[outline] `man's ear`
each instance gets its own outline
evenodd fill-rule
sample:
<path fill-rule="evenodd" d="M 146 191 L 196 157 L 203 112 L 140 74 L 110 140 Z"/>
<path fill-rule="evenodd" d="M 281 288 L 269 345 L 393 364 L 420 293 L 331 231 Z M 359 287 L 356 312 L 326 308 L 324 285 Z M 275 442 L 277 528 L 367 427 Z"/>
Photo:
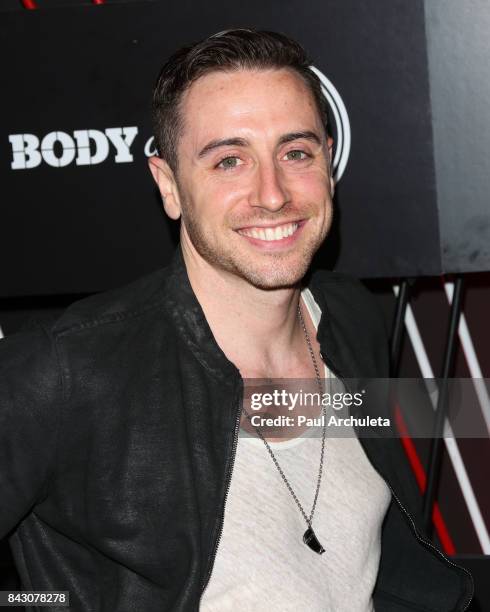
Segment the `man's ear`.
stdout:
<path fill-rule="evenodd" d="M 334 142 L 333 138 L 329 136 L 327 139 L 328 152 L 329 160 L 329 172 L 330 192 L 332 199 L 335 191 L 335 183 L 333 175 L 333 146 Z"/>
<path fill-rule="evenodd" d="M 181 214 L 181 205 L 180 198 L 174 173 L 166 161 L 156 156 L 153 156 L 148 159 L 148 165 L 154 180 L 158 187 L 163 201 L 163 205 L 166 213 L 170 218 L 176 220 L 180 218 Z"/>

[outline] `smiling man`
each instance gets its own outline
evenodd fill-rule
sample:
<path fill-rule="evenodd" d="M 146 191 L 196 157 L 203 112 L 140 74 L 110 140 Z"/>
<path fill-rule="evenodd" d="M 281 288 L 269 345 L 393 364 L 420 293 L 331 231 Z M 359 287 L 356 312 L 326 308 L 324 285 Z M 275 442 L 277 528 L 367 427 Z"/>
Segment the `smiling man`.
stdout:
<path fill-rule="evenodd" d="M 163 159 L 153 159 L 150 166 L 164 198 L 167 213 L 173 218 L 183 217 L 181 242 L 189 274 L 200 269 L 208 281 L 222 279 L 257 298 L 257 289 L 289 289 L 304 277 L 314 254 L 324 239 L 331 223 L 333 183 L 330 174 L 330 154 L 325 127 L 311 88 L 300 75 L 286 68 L 276 69 L 265 66 L 241 70 L 213 72 L 199 78 L 183 95 L 179 103 L 182 124 L 178 144 L 178 165 L 170 167 Z"/>
<path fill-rule="evenodd" d="M 357 281 L 336 273 L 317 272 L 306 282 L 308 267 L 331 226 L 333 185 L 325 103 L 318 81 L 301 46 L 277 33 L 232 29 L 177 52 L 163 67 L 154 92 L 155 136 L 159 153 L 148 162 L 168 216 L 180 222 L 181 243 L 170 266 L 125 287 L 75 303 L 50 327 L 10 337 L 1 343 L 0 536 L 8 533 L 24 589 L 70 591 L 72 609 L 84 611 L 303 611 L 356 612 L 465 610 L 472 596 L 471 577 L 425 540 L 420 527 L 420 498 L 396 438 L 327 437 L 325 426 L 318 437 L 298 435 L 247 438 L 239 433 L 250 426 L 243 398 L 249 379 L 310 379 L 322 390 L 327 379 L 388 376 L 386 337 L 382 321 L 366 290 Z"/>

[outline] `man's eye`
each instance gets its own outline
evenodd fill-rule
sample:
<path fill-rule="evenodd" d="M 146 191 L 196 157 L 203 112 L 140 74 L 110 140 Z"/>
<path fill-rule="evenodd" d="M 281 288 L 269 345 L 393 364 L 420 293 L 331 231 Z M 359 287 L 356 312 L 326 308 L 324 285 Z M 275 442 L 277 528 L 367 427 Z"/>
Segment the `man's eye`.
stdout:
<path fill-rule="evenodd" d="M 305 152 L 301 150 L 293 150 L 286 153 L 285 157 L 287 160 L 296 161 L 303 160 L 310 156 Z"/>
<path fill-rule="evenodd" d="M 218 163 L 216 167 L 222 169 L 227 170 L 235 168 L 239 165 L 241 165 L 241 161 L 238 157 L 232 156 L 230 156 L 223 159 Z"/>

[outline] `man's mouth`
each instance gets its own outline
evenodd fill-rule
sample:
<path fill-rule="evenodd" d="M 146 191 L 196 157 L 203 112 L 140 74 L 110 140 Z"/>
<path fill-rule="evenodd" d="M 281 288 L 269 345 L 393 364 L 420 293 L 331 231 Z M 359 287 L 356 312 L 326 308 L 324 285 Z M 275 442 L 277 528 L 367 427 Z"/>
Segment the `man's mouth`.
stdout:
<path fill-rule="evenodd" d="M 255 239 L 270 242 L 282 240 L 291 236 L 298 230 L 300 223 L 298 222 L 291 222 L 271 227 L 249 227 L 237 230 L 238 233 L 244 236 Z"/>

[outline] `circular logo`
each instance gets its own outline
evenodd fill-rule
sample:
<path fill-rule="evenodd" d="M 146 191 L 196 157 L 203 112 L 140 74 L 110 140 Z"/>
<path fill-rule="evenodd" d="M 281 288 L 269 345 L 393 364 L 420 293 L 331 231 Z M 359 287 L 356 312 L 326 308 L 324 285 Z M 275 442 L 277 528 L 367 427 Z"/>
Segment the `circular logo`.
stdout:
<path fill-rule="evenodd" d="M 345 170 L 349 158 L 351 143 L 351 132 L 349 119 L 345 105 L 338 91 L 332 83 L 320 70 L 313 66 L 309 68 L 317 75 L 321 82 L 322 91 L 327 101 L 333 117 L 335 137 L 333 167 L 333 174 L 335 182 L 339 182 Z"/>

